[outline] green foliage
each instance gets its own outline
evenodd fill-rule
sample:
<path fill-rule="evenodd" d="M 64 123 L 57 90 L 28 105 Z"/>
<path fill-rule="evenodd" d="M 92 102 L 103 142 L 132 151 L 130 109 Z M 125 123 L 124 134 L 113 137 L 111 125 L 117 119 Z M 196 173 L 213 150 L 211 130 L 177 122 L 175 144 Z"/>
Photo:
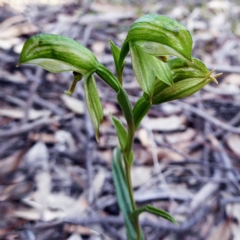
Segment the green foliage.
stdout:
<path fill-rule="evenodd" d="M 151 100 L 154 91 L 155 81 L 155 80 L 159 81 L 159 80 L 173 87 L 173 82 L 171 72 L 168 65 L 160 60 L 154 56 L 149 55 L 145 50 L 136 45 L 132 44 L 130 44 L 131 55 L 134 73 L 143 91 L 149 95 Z"/>
<path fill-rule="evenodd" d="M 28 39 L 24 45 L 23 49 L 21 53 L 20 58 L 18 65 L 23 64 L 33 64 L 38 65 L 51 72 L 57 73 L 67 71 L 72 71 L 80 73 L 83 75 L 88 75 L 92 73 L 96 70 L 98 66 L 98 62 L 96 58 L 92 52 L 77 42 L 72 39 L 62 36 L 50 34 L 41 34 L 32 37 Z"/>
<path fill-rule="evenodd" d="M 217 82 L 213 75 L 212 77 L 211 74 L 213 72 L 209 72 L 207 68 L 199 59 L 193 58 L 191 62 L 179 58 L 175 58 L 168 62 L 169 67 L 172 73 L 174 84 L 174 89 L 170 87 L 166 84 L 161 81 L 157 81 L 154 88 L 154 92 L 152 100 L 152 104 L 158 104 L 169 101 L 182 98 L 189 96 L 202 89 L 204 86 L 212 81 Z"/>
<path fill-rule="evenodd" d="M 143 96 L 139 98 L 134 107 L 133 111 L 133 115 L 134 119 L 135 129 L 137 130 L 141 121 L 145 115 L 146 115 L 149 110 L 151 106 L 149 99 L 149 96 L 146 94 L 143 95 Z"/>
<path fill-rule="evenodd" d="M 128 240 L 136 240 L 137 238 L 137 234 L 135 230 L 134 221 L 131 220 L 130 215 L 133 211 L 133 210 L 130 197 L 128 193 L 128 189 L 127 184 L 125 179 L 126 179 L 124 171 L 122 164 L 121 156 L 121 152 L 119 148 L 115 148 L 113 154 L 112 167 L 114 184 L 115 186 L 118 202 L 120 208 L 125 220 L 126 230 Z M 141 240 L 144 240 L 143 236 L 142 238 L 141 236 Z"/>
<path fill-rule="evenodd" d="M 102 106 L 98 93 L 95 80 L 92 74 L 91 76 L 88 76 L 84 83 L 84 87 L 86 103 L 89 114 L 92 120 L 93 124 L 95 128 L 95 135 L 98 142 L 98 133 L 100 124 L 103 119 L 103 111 Z"/>
<path fill-rule="evenodd" d="M 129 51 L 130 46 L 129 45 L 130 41 L 139 46 L 143 49 L 149 54 L 155 56 L 161 56 L 170 55 L 184 58 L 191 61 L 192 47 L 192 38 L 188 30 L 182 25 L 176 21 L 168 17 L 160 15 L 154 14 L 149 14 L 143 16 L 136 21 L 130 28 L 127 37 L 124 42 L 122 47 L 119 61 L 122 63 Z"/>
<path fill-rule="evenodd" d="M 86 104 L 96 132 L 96 138 L 98 141 L 98 132 L 99 126 L 103 118 L 103 109 L 100 101 L 94 76 L 96 74 L 109 86 L 117 93 L 117 100 L 121 108 L 127 124 L 127 130 L 120 120 L 112 115 L 112 122 L 116 130 L 120 146 L 114 150 L 112 165 L 114 182 L 118 203 L 125 220 L 127 237 L 131 240 L 145 240 L 139 224 L 138 217 L 143 212 L 147 212 L 166 219 L 175 224 L 177 224 L 176 220 L 168 213 L 149 205 L 137 208 L 134 200 L 131 180 L 130 171 L 134 158 L 132 147 L 135 133 L 142 119 L 146 115 L 152 104 L 158 104 L 169 101 L 186 97 L 196 92 L 212 81 L 217 82 L 216 78 L 221 74 L 211 75 L 213 71 L 209 72 L 205 65 L 199 60 L 192 57 L 192 39 L 190 34 L 186 28 L 178 22 L 168 17 L 154 14 L 149 14 L 140 18 L 133 23 L 121 48 L 118 48 L 111 40 L 109 41 L 117 74 L 117 77 L 97 60 L 93 53 L 83 46 L 75 41 L 66 37 L 49 34 L 42 34 L 34 36 L 27 40 L 24 46 L 20 56 L 19 64 L 36 64 L 52 72 L 57 72 L 72 71 L 74 75 L 73 81 L 69 91 L 66 91 L 67 94 L 72 94 L 78 81 L 85 77 L 84 85 Z M 130 51 L 132 64 L 135 75 L 138 82 L 143 91 L 143 95 L 138 100 L 133 109 L 130 103 L 127 92 L 122 88 L 122 83 L 125 58 Z M 172 60 L 167 56 L 176 56 Z M 125 166 L 123 169 L 123 162 Z"/>
<path fill-rule="evenodd" d="M 161 209 L 156 208 L 150 205 L 148 205 L 146 206 L 140 207 L 140 208 L 136 210 L 131 213 L 131 217 L 134 219 L 138 218 L 141 213 L 146 212 L 150 213 L 163 218 L 177 225 L 178 225 L 177 221 L 167 212 Z"/>
<path fill-rule="evenodd" d="M 112 117 L 111 116 L 112 122 L 116 130 L 116 131 L 121 149 L 125 149 L 127 143 L 127 139 L 128 135 L 127 131 L 123 125 L 121 121 L 113 116 Z"/>
<path fill-rule="evenodd" d="M 112 54 L 113 56 L 116 69 L 116 71 L 119 78 L 121 75 L 121 71 L 122 73 L 123 67 L 125 65 L 121 65 L 120 67 L 119 62 L 120 50 L 110 39 L 109 41 L 110 45 Z M 123 78 L 119 79 L 119 80 L 122 85 L 122 79 Z"/>

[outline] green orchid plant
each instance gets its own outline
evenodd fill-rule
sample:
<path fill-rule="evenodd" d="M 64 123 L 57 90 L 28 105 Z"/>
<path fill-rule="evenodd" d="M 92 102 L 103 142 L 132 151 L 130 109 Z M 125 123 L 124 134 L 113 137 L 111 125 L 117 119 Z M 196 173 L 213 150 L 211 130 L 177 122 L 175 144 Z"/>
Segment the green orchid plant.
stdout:
<path fill-rule="evenodd" d="M 50 34 L 42 34 L 34 36 L 27 40 L 22 50 L 18 65 L 23 64 L 33 64 L 38 65 L 51 72 L 57 73 L 67 71 L 73 72 L 73 81 L 69 91 L 65 94 L 72 94 L 78 81 L 84 79 L 84 86 L 86 105 L 94 126 L 97 140 L 98 142 L 98 132 L 100 124 L 103 118 L 103 108 L 98 94 L 97 87 L 94 76 L 96 74 L 112 88 L 117 94 L 117 100 L 121 108 L 127 124 L 127 129 L 124 125 L 118 118 L 112 116 L 112 122 L 115 128 L 119 141 L 119 147 L 115 148 L 113 155 L 112 167 L 114 183 L 119 206 L 123 214 L 125 221 L 127 238 L 131 240 L 144 240 L 144 235 L 139 223 L 139 215 L 144 212 L 149 212 L 177 224 L 176 220 L 167 212 L 149 205 L 137 207 L 134 200 L 130 171 L 134 161 L 134 154 L 132 148 L 135 133 L 139 126 L 144 116 L 146 115 L 152 104 L 159 104 L 173 100 L 187 97 L 202 89 L 205 85 L 213 81 L 217 83 L 216 79 L 220 74 L 212 76 L 213 71 L 208 71 L 207 67 L 198 59 L 192 57 L 192 38 L 188 30 L 178 22 L 168 17 L 155 14 L 150 14 L 143 16 L 133 23 L 121 48 L 117 47 L 111 40 L 109 41 L 116 69 L 116 76 L 96 59 L 92 52 L 74 40 L 66 37 Z M 125 59 L 130 52 L 133 69 L 137 80 L 143 92 L 143 94 L 136 103 L 133 108 L 127 94 L 122 85 Z"/>

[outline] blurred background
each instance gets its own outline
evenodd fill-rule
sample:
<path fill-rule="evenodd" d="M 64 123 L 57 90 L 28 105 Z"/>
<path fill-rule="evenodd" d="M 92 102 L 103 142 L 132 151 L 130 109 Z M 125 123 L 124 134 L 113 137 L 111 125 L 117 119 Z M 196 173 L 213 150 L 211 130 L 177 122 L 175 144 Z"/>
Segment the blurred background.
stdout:
<path fill-rule="evenodd" d="M 64 91 L 69 89 L 72 78 L 71 73 L 53 74 L 34 66 L 24 66 L 16 67 L 23 44 L 30 36 L 40 33 L 60 34 L 74 39 L 92 50 L 100 62 L 107 66 L 110 70 L 115 71 L 108 41 L 109 38 L 120 47 L 127 34 L 130 25 L 139 17 L 148 13 L 154 13 L 166 15 L 177 20 L 187 27 L 192 34 L 194 43 L 193 56 L 201 59 L 210 70 L 215 69 L 216 73 L 223 72 L 218 84 L 210 84 L 198 93 L 186 99 L 165 103 L 159 106 L 153 106 L 139 128 L 134 142 L 135 162 L 132 171 L 134 194 L 138 207 L 148 203 L 170 212 L 179 223 L 179 227 L 149 214 L 141 214 L 141 221 L 147 240 L 240 240 L 240 187 L 239 182 L 240 154 L 240 0 L 231 1 L 217 0 L 208 1 L 190 0 L 167 1 L 105 0 L 88 1 L 74 0 L 0 0 L 0 215 L 0 239 L 13 240 L 37 240 L 126 239 L 123 218 L 117 205 L 111 172 L 112 151 L 118 141 L 110 120 L 110 113 L 121 118 L 121 112 L 116 100 L 116 94 L 100 80 L 96 78 L 100 96 L 104 107 L 104 120 L 100 128 L 99 144 L 95 142 L 93 128 L 85 107 L 83 85 L 79 83 L 73 96 L 64 95 Z M 133 105 L 142 93 L 134 77 L 129 55 L 124 73 L 124 86 L 130 96 Z"/>

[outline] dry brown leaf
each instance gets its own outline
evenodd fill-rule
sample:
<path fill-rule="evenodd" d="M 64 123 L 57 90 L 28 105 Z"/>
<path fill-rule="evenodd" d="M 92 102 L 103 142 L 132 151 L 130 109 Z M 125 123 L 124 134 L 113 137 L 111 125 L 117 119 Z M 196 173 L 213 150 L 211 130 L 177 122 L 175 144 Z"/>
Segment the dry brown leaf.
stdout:
<path fill-rule="evenodd" d="M 179 130 L 185 128 L 185 125 L 187 121 L 186 117 L 183 115 L 177 116 L 173 115 L 175 116 L 164 117 L 154 118 L 150 118 L 147 120 L 144 119 L 143 122 L 142 122 L 145 127 L 155 131 L 170 131 Z"/>
<path fill-rule="evenodd" d="M 240 74 L 230 74 L 224 78 L 223 81 L 224 82 L 229 84 L 233 84 L 239 86 L 240 86 Z"/>
<path fill-rule="evenodd" d="M 37 32 L 38 30 L 38 28 L 31 23 L 29 22 L 23 22 L 25 23 L 20 23 L 9 27 L 5 29 L 1 30 L 1 26 L 0 25 L 1 35 L 1 39 L 9 39 L 13 38 L 18 37 L 24 34 L 29 35 L 27 34 L 31 35 Z"/>
<path fill-rule="evenodd" d="M 75 233 L 70 236 L 77 236 L 75 235 L 76 233 L 78 237 L 79 236 L 78 234 L 84 235 L 88 235 L 93 237 L 91 239 L 99 240 L 102 239 L 107 240 L 111 240 L 108 237 L 93 230 L 80 225 L 70 224 L 64 224 L 64 231 L 72 233 Z M 80 238 L 70 238 L 68 240 L 77 240 Z"/>
<path fill-rule="evenodd" d="M 15 214 L 16 217 L 20 217 L 24 219 L 33 220 L 51 221 L 57 219 L 63 219 L 63 217 L 66 221 L 70 220 L 75 219 L 80 216 L 84 218 L 85 211 L 88 206 L 86 199 L 82 196 L 78 199 L 75 199 L 68 196 L 62 193 L 58 193 L 60 194 L 49 194 L 47 197 L 48 201 L 47 202 L 47 208 L 41 204 L 38 203 L 34 201 L 25 200 L 23 201 L 31 207 L 31 209 L 16 211 Z M 48 209 L 50 209 L 55 209 L 52 211 Z"/>
<path fill-rule="evenodd" d="M 8 18 L 2 22 L 1 21 L 0 28 L 2 30 L 6 29 L 13 25 L 23 21 L 25 20 L 25 17 L 22 15 L 18 15 Z"/>
<path fill-rule="evenodd" d="M 2 176 L 8 173 L 9 173 L 15 169 L 19 165 L 20 161 L 19 157 L 21 156 L 22 150 L 18 150 L 20 151 L 17 151 L 13 154 L 7 157 L 0 160 L 0 175 Z"/>
<path fill-rule="evenodd" d="M 188 148 L 191 143 L 193 139 L 196 135 L 196 131 L 195 130 L 191 128 L 187 128 L 186 131 L 182 132 L 170 133 L 165 135 L 165 138 L 168 143 L 175 149 L 186 154 L 187 154 Z"/>
<path fill-rule="evenodd" d="M 194 136 L 195 138 L 196 132 L 195 130 L 191 128 L 187 128 L 186 131 L 182 132 L 172 133 L 167 134 L 165 137 L 168 142 L 168 143 L 173 144 L 175 144 L 185 142 L 191 141 Z"/>
<path fill-rule="evenodd" d="M 201 228 L 201 232 L 200 234 L 203 240 L 204 239 L 207 237 L 205 236 L 209 236 L 209 234 L 214 225 L 214 221 L 215 219 L 213 214 L 210 215 L 210 214 L 206 216 Z"/>
<path fill-rule="evenodd" d="M 151 179 L 151 174 L 153 170 L 153 168 L 152 167 L 144 166 L 133 166 L 131 170 L 131 174 L 132 184 L 134 188 L 142 185 L 147 182 L 147 181 Z"/>
<path fill-rule="evenodd" d="M 229 147 L 233 152 L 239 156 L 240 156 L 240 135 L 236 134 L 229 134 L 226 140 L 227 143 Z"/>
<path fill-rule="evenodd" d="M 36 143 L 29 149 L 29 150 L 25 156 L 25 158 L 24 162 L 30 166 L 42 166 L 43 169 L 48 169 L 48 164 L 49 154 L 48 149 L 44 143 L 40 141 Z"/>
<path fill-rule="evenodd" d="M 218 88 L 215 92 L 217 93 L 217 91 L 221 91 L 225 93 L 226 94 L 230 94 L 228 95 L 234 94 L 232 95 L 240 94 L 240 90 L 238 85 L 234 83 L 227 84 L 223 82 L 223 83 L 220 84 Z"/>
<path fill-rule="evenodd" d="M 111 164 L 112 160 L 112 150 L 110 149 L 104 149 L 106 150 L 101 150 L 97 151 L 97 154 L 99 158 L 104 160 L 109 164 Z"/>
<path fill-rule="evenodd" d="M 104 104 L 103 113 L 104 111 L 104 116 L 109 116 L 111 114 L 117 114 L 119 111 L 116 106 L 115 104 L 109 103 L 108 102 Z"/>
<path fill-rule="evenodd" d="M 240 204 L 229 204 L 226 206 L 226 210 L 227 214 L 230 218 L 231 219 L 235 219 L 238 221 L 232 221 L 230 224 L 232 231 L 233 236 L 233 240 L 240 240 L 240 209 Z"/>
<path fill-rule="evenodd" d="M 137 135 L 142 145 L 147 148 L 151 147 L 151 140 L 148 133 L 146 129 L 142 128 L 138 130 Z"/>
<path fill-rule="evenodd" d="M 165 160 L 182 161 L 186 160 L 185 159 L 184 157 L 177 153 L 169 149 L 165 148 L 158 147 L 157 149 L 157 153 L 159 161 L 162 160 L 162 161 Z"/>
<path fill-rule="evenodd" d="M 24 218 L 22 219 L 31 220 L 35 220 L 47 221 L 52 221 L 58 219 L 63 219 L 64 215 L 65 215 L 63 211 L 61 209 L 52 211 L 47 209 L 48 210 L 44 210 L 40 207 L 42 206 L 40 204 L 38 209 L 33 209 L 19 210 L 14 212 L 15 217 Z"/>
<path fill-rule="evenodd" d="M 54 194 L 50 194 L 48 198 L 48 207 L 53 208 L 62 209 L 64 213 L 65 217 L 66 220 L 75 219 L 80 216 L 83 217 L 86 213 L 86 211 L 89 206 L 88 202 L 85 197 L 83 193 L 78 199 L 72 198 L 62 193 L 56 193 Z"/>
<path fill-rule="evenodd" d="M 182 112 L 182 108 L 181 107 L 177 105 L 173 105 L 171 102 L 168 102 L 164 103 L 161 107 L 161 111 L 165 113 L 167 115 L 177 115 L 181 113 Z"/>
<path fill-rule="evenodd" d="M 38 30 L 38 28 L 34 25 L 26 20 L 22 15 L 18 15 L 5 20 L 5 21 L 0 24 L 0 28 L 1 34 L 0 38 L 3 39 L 9 39 L 19 37 L 20 35 L 27 34 L 31 35 L 32 34 L 36 33 Z"/>
<path fill-rule="evenodd" d="M 101 147 L 107 148 L 110 147 L 116 147 L 118 144 L 118 140 L 117 136 L 109 135 L 110 134 L 105 134 L 101 136 L 100 135 L 99 142 L 98 146 Z"/>
<path fill-rule="evenodd" d="M 23 40 L 22 42 L 20 42 L 13 47 L 13 51 L 18 54 L 20 54 L 23 48 L 24 44 Z"/>
<path fill-rule="evenodd" d="M 98 168 L 98 172 L 94 178 L 93 183 L 93 188 L 95 196 L 96 198 L 99 195 L 102 189 L 103 185 L 105 181 L 106 175 L 106 170 L 105 170 L 102 168 Z"/>
<path fill-rule="evenodd" d="M 65 94 L 64 93 L 61 97 L 61 98 L 68 109 L 69 109 L 73 112 L 79 114 L 84 114 L 84 105 L 83 101 L 82 101 L 71 96 L 69 96 Z"/>
<path fill-rule="evenodd" d="M 56 145 L 56 149 L 59 151 L 64 151 L 66 150 L 74 152 L 76 150 L 76 146 L 75 141 L 73 137 L 70 132 L 64 131 L 65 130 L 60 130 L 55 133 Z"/>
<path fill-rule="evenodd" d="M 13 72 L 15 73 L 11 73 L 7 71 L 5 71 L 0 69 L 0 74 L 1 78 L 0 80 L 2 79 L 6 81 L 9 81 L 15 83 L 21 84 L 25 84 L 27 83 L 27 79 L 26 78 L 21 72 L 17 71 Z"/>
<path fill-rule="evenodd" d="M 48 197 L 51 192 L 51 176 L 49 172 L 47 171 L 42 171 L 36 174 L 35 179 L 37 189 L 34 194 L 33 196 L 33 200 L 42 205 L 43 208 L 46 209 L 48 205 Z"/>
<path fill-rule="evenodd" d="M 45 143 L 55 143 L 56 141 L 55 136 L 51 134 L 43 133 L 30 133 L 28 137 L 28 139 L 32 140 L 33 141 L 41 141 Z"/>
<path fill-rule="evenodd" d="M 92 49 L 93 53 L 97 56 L 95 57 L 100 57 L 104 52 L 104 50 L 106 46 L 106 42 L 100 41 L 95 41 L 92 45 Z"/>
<path fill-rule="evenodd" d="M 11 38 L 9 39 L 0 39 L 0 49 L 9 50 L 14 46 L 20 43 L 21 41 L 21 39 L 19 38 Z"/>
<path fill-rule="evenodd" d="M 21 119 L 25 116 L 25 112 L 21 109 L 11 108 L 13 109 L 0 109 L 0 116 L 8 117 L 10 118 L 17 119 Z M 34 120 L 43 117 L 48 117 L 51 113 L 51 111 L 47 110 L 40 110 L 30 109 L 29 112 L 29 120 Z"/>
<path fill-rule="evenodd" d="M 217 227 L 216 226 L 214 230 L 213 230 L 211 234 L 207 240 L 230 240 L 231 234 L 231 228 L 229 222 L 225 221 L 222 221 Z"/>
<path fill-rule="evenodd" d="M 0 194 L 0 201 L 19 200 L 23 198 L 25 198 L 32 192 L 33 188 L 33 184 L 29 182 L 21 182 L 17 183 L 14 184 L 10 185 L 9 185 L 3 188 Z"/>
<path fill-rule="evenodd" d="M 146 149 L 142 147 L 136 149 L 134 149 L 134 153 L 135 159 L 137 162 L 137 163 L 142 165 L 144 164 L 148 165 L 152 165 L 153 163 L 153 157 L 151 151 L 151 150 Z"/>

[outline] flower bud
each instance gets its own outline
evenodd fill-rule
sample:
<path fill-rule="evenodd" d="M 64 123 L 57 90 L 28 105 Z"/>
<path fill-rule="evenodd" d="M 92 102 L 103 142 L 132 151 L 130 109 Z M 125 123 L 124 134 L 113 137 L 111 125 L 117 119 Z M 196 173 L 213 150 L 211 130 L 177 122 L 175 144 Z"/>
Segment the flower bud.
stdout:
<path fill-rule="evenodd" d="M 119 69 L 123 64 L 124 59 L 130 50 L 133 68 L 137 80 L 143 91 L 149 95 L 151 103 L 154 90 L 155 82 L 156 78 L 173 87 L 172 75 L 168 73 L 169 71 L 167 64 L 164 64 L 163 59 L 166 63 L 167 61 L 166 55 L 174 55 L 191 61 L 192 45 L 192 39 L 188 30 L 182 25 L 176 21 L 168 17 L 155 14 L 148 14 L 138 19 L 130 28 L 127 36 L 123 44 L 119 57 Z"/>
<path fill-rule="evenodd" d="M 120 63 L 123 63 L 124 60 L 129 51 L 130 46 L 129 45 L 130 42 L 136 44 L 147 52 L 151 55 L 158 56 L 162 56 L 171 55 L 187 59 L 191 61 L 192 47 L 192 38 L 189 32 L 185 27 L 175 20 L 165 16 L 154 14 L 149 14 L 143 16 L 136 21 L 134 23 L 131 27 L 125 40 L 122 47 L 120 55 Z"/>
<path fill-rule="evenodd" d="M 163 62 L 154 56 L 152 56 L 147 53 L 139 47 L 131 44 L 131 56 L 133 69 L 137 80 L 143 91 L 149 95 L 150 97 L 150 103 L 154 91 L 155 81 L 156 77 L 167 84 L 173 86 L 173 84 L 171 72 L 168 66 L 168 64 Z"/>
<path fill-rule="evenodd" d="M 207 84 L 213 81 L 217 83 L 216 77 L 220 76 L 220 74 L 213 76 L 210 75 L 214 72 L 212 71 L 209 72 L 207 68 L 199 59 L 193 58 L 191 62 L 178 58 L 176 58 L 169 61 L 168 63 L 173 75 L 174 89 L 168 85 L 161 81 L 156 81 L 156 82 L 152 99 L 152 104 L 158 104 L 169 101 L 177 99 L 184 98 L 191 95 L 200 90 Z"/>

